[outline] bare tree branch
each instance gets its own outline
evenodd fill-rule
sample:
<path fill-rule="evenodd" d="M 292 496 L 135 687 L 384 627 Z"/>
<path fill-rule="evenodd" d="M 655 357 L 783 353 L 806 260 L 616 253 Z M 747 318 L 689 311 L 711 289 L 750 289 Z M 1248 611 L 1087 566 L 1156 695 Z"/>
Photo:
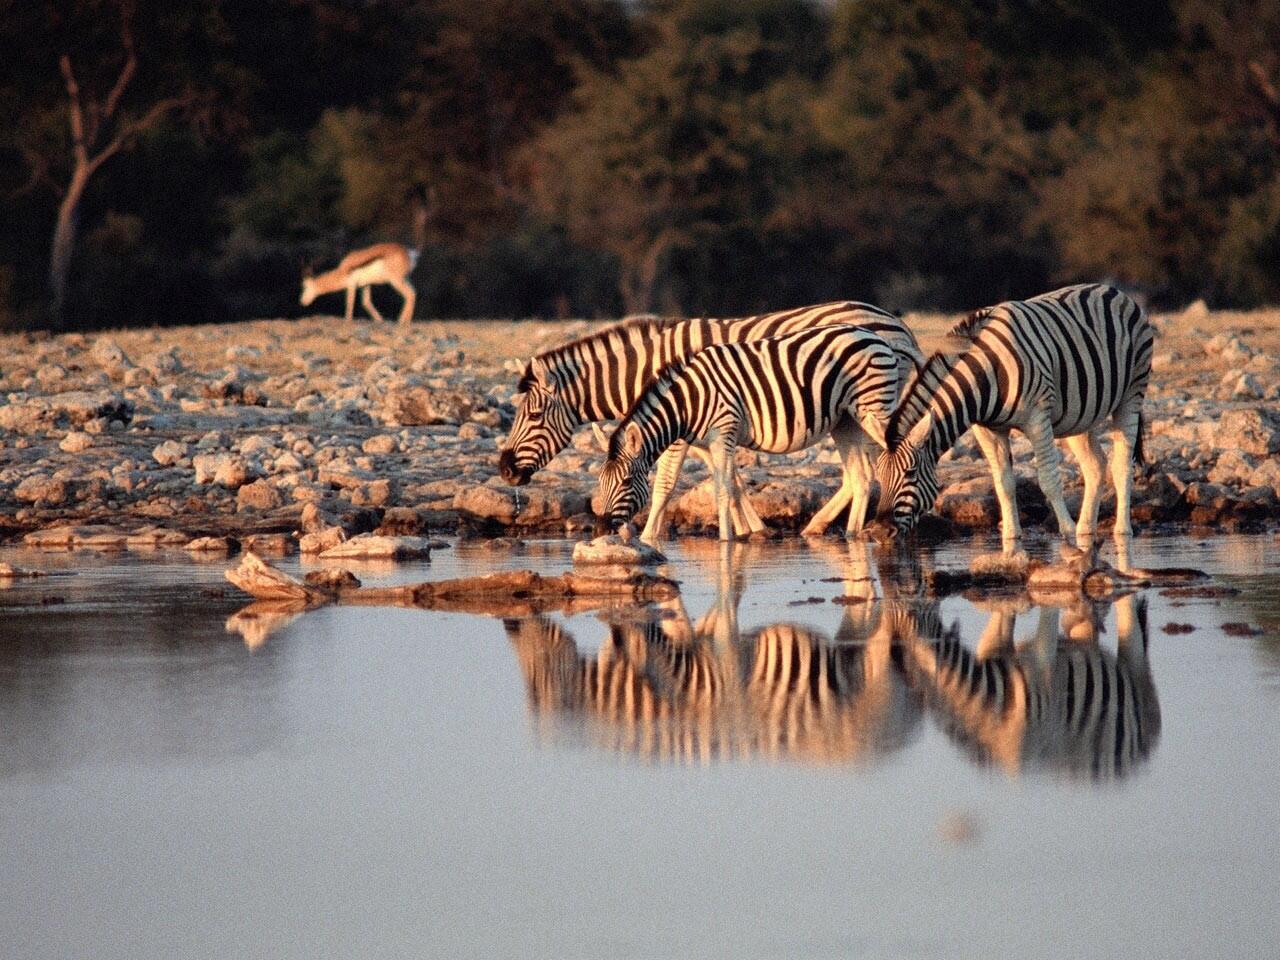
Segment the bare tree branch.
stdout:
<path fill-rule="evenodd" d="M 132 20 L 134 8 L 132 3 L 124 3 L 121 12 L 121 42 L 126 55 L 126 60 L 112 89 L 105 100 L 102 112 L 103 119 L 109 122 L 115 113 L 120 101 L 136 71 L 137 61 L 132 30 Z"/>
<path fill-rule="evenodd" d="M 1248 68 L 1256 90 L 1274 113 L 1280 114 L 1280 91 L 1270 79 L 1262 65 L 1256 61 L 1249 61 Z"/>
<path fill-rule="evenodd" d="M 122 149 L 131 145 L 132 140 L 161 121 L 169 112 L 187 105 L 191 102 L 190 94 L 178 97 L 171 97 L 158 101 L 144 114 L 136 120 L 122 123 L 115 137 L 95 156 L 88 163 L 88 173 L 92 174 L 108 159 Z"/>
<path fill-rule="evenodd" d="M 63 54 L 59 59 L 59 66 L 63 76 L 69 100 L 69 120 L 72 136 L 74 153 L 77 164 L 84 164 L 88 162 L 87 147 L 85 140 L 84 121 L 79 85 L 75 77 L 69 55 Z"/>

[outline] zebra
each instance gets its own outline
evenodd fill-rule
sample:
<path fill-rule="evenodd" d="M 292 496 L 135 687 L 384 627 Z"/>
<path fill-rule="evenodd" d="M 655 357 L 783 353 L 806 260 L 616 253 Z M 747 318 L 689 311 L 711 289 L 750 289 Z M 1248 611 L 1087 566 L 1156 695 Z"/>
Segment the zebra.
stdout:
<path fill-rule="evenodd" d="M 860 643 L 834 643 L 818 630 L 790 622 L 773 623 L 748 633 L 738 632 L 734 608 L 698 622 L 663 619 L 611 623 L 608 637 L 594 656 L 583 656 L 568 629 L 546 616 L 503 621 L 524 677 L 530 713 L 545 732 L 561 720 L 586 721 L 581 727 L 596 743 L 611 750 L 663 761 L 707 763 L 714 760 L 752 758 L 821 764 L 863 762 L 904 747 L 921 727 L 923 697 L 907 685 L 900 660 L 892 656 L 889 631 L 880 631 Z M 737 593 L 717 596 L 717 606 L 736 606 Z"/>
<path fill-rule="evenodd" d="M 921 692 L 946 733 L 982 765 L 996 765 L 1013 777 L 1030 767 L 1045 767 L 1096 780 L 1122 778 L 1146 759 L 1158 743 L 1161 724 L 1159 700 L 1146 653 L 1149 634 L 1145 599 L 1129 595 L 1116 601 L 1118 640 L 1114 654 L 1097 643 L 1098 613 L 1087 600 L 1065 613 L 1074 626 L 1062 633 L 1059 609 L 1042 606 L 1034 640 L 1015 646 L 1013 636 L 1017 610 L 1010 604 L 996 606 L 974 651 L 962 644 L 954 630 L 935 641 L 918 638 L 908 629 L 899 636 L 908 681 Z"/>
<path fill-rule="evenodd" d="M 869 461 L 864 448 L 867 437 L 884 447 L 885 431 L 898 391 L 898 357 L 880 336 L 858 325 L 819 328 L 754 341 L 717 344 L 667 366 L 638 399 L 610 438 L 609 455 L 600 473 L 601 520 L 616 528 L 630 521 L 649 499 L 649 471 L 663 451 L 678 441 L 706 442 L 711 456 L 721 541 L 731 538 L 730 513 L 742 496 L 736 481 L 735 452 L 738 446 L 779 454 L 802 449 L 831 433 L 841 454 L 844 475 L 840 492 L 815 515 L 803 533 L 820 533 L 845 501 L 851 504 L 846 529 L 851 533 L 861 529 L 869 497 Z"/>
<path fill-rule="evenodd" d="M 648 318 L 627 320 L 533 357 L 526 365 L 516 388 L 523 397 L 499 459 L 499 474 L 509 483 L 522 486 L 568 444 L 578 426 L 622 418 L 664 366 L 715 343 L 748 341 L 828 325 L 858 324 L 882 336 L 898 354 L 902 382 L 925 361 L 914 335 L 899 318 L 870 304 L 853 301 L 840 301 L 738 319 L 695 319 L 671 321 Z M 658 460 L 652 506 L 641 538 L 656 543 L 665 529 L 666 507 L 689 448 L 684 442 L 676 443 Z M 746 498 L 740 495 L 741 512 L 733 517 L 735 532 L 742 535 L 763 530 L 763 524 Z M 693 447 L 698 459 L 708 460 L 704 450 Z M 830 512 L 834 516 L 844 505 L 837 502 Z"/>
<path fill-rule="evenodd" d="M 1009 430 L 1017 427 L 1033 444 L 1039 482 L 1054 512 L 1060 536 L 1066 541 L 1073 525 L 1062 494 L 1059 453 L 1053 438 L 1063 437 L 1081 466 L 1085 487 L 1076 534 L 1078 547 L 1091 546 L 1096 532 L 1103 462 L 1097 434 L 1105 422 L 1112 441 L 1110 472 L 1116 491 L 1115 537 L 1118 543 L 1130 537 L 1131 462 L 1142 459 L 1143 402 L 1150 372 L 1155 331 L 1140 306 L 1116 288 L 1099 284 L 1069 286 L 1022 301 L 1009 301 L 973 313 L 949 332 L 960 351 L 934 353 L 906 388 L 889 426 L 887 450 L 877 459 L 876 474 L 880 487 L 878 522 L 897 532 L 910 530 L 939 494 L 936 467 L 938 460 L 970 426 L 991 467 L 1001 511 L 1002 542 L 1010 552 L 1021 538 L 1009 444 Z"/>

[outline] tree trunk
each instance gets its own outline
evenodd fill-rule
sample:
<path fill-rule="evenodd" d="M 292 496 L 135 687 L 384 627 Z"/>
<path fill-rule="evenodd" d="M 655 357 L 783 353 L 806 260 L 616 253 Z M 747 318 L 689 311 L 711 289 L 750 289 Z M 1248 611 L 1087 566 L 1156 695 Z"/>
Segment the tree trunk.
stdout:
<path fill-rule="evenodd" d="M 59 206 L 55 230 L 51 241 L 49 279 L 52 296 L 52 323 L 55 328 L 61 328 L 65 322 L 64 311 L 72 258 L 77 235 L 79 208 L 87 180 L 87 172 L 78 166 Z"/>

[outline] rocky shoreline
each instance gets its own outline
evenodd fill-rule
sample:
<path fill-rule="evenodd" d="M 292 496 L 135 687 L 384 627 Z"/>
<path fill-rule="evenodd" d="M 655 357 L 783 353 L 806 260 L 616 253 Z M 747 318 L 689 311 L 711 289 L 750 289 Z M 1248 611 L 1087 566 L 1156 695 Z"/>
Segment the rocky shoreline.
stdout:
<path fill-rule="evenodd" d="M 323 552 L 363 534 L 402 538 L 451 533 L 474 536 L 584 536 L 592 528 L 591 497 L 601 455 L 587 429 L 530 486 L 515 490 L 496 477 L 497 448 L 515 412 L 511 402 L 519 369 L 530 354 L 595 328 L 595 322 L 442 322 L 415 324 L 409 331 L 391 325 L 319 317 L 214 326 L 124 331 L 92 336 L 0 335 L 0 543 L 103 549 L 189 547 L 225 552 L 249 542 L 260 552 Z M 1214 314 L 1199 306 L 1154 318 L 1160 332 L 1147 411 L 1149 475 L 1135 487 L 1135 530 L 1188 529 L 1198 532 L 1260 531 L 1280 525 L 1280 310 Z M 756 509 L 774 531 L 796 531 L 837 485 L 839 466 L 830 443 L 790 457 L 740 456 Z M 937 538 L 991 530 L 999 521 L 989 473 L 973 441 L 965 440 L 941 463 L 942 495 L 925 533 Z M 695 534 L 715 524 L 707 471 L 690 463 L 671 512 L 676 532 Z M 1019 500 L 1026 523 L 1036 525 L 1049 515 L 1030 468 L 1030 445 L 1018 440 Z M 909 317 L 927 349 L 953 317 Z M 1069 501 L 1079 502 L 1078 476 L 1068 455 Z"/>

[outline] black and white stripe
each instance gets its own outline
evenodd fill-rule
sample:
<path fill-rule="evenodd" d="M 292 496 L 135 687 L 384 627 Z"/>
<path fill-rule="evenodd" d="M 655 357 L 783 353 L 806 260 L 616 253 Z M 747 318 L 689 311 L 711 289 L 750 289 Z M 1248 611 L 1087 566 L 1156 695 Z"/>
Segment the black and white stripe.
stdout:
<path fill-rule="evenodd" d="M 661 623 L 615 624 L 595 656 L 583 656 L 566 630 L 552 619 L 539 617 L 504 622 L 524 675 L 531 714 L 540 725 L 571 721 L 597 745 L 662 761 L 705 763 L 722 759 L 759 758 L 817 763 L 841 763 L 862 760 L 902 748 L 922 723 L 921 697 L 909 689 L 899 667 L 888 661 L 888 645 L 834 644 L 818 631 L 791 623 L 775 623 L 742 636 L 732 629 L 726 643 L 715 643 L 702 629 L 677 637 Z"/>
<path fill-rule="evenodd" d="M 1011 607 L 994 611 L 976 651 L 968 649 L 952 631 L 934 643 L 905 632 L 900 638 L 907 677 L 921 691 L 943 730 L 981 764 L 997 766 L 1014 776 L 1029 768 L 1047 768 L 1093 779 L 1114 779 L 1124 776 L 1148 757 L 1159 739 L 1161 720 L 1159 701 L 1146 654 L 1148 635 L 1145 600 L 1130 596 L 1116 603 L 1119 638 L 1115 654 L 1093 641 L 1061 636 L 1058 608 L 1041 607 L 1035 639 L 1015 647 L 1012 635 L 1017 616 Z"/>
<path fill-rule="evenodd" d="M 616 527 L 628 522 L 649 500 L 649 473 L 661 454 L 678 441 L 707 444 L 711 456 L 721 540 L 732 537 L 731 514 L 740 496 L 733 456 L 738 447 L 782 454 L 808 447 L 830 434 L 835 438 L 844 466 L 844 482 L 832 501 L 818 513 L 805 532 L 818 532 L 846 502 L 851 502 L 848 526 L 851 531 L 861 528 L 869 489 L 867 437 L 883 445 L 884 431 L 898 394 L 898 357 L 880 336 L 860 326 L 836 326 L 803 331 L 756 341 L 713 345 L 687 359 L 670 364 L 639 398 L 614 432 L 599 483 L 601 515 Z"/>
<path fill-rule="evenodd" d="M 1129 536 L 1130 473 L 1135 455 L 1141 456 L 1142 406 L 1150 371 L 1155 331 L 1139 305 L 1115 287 L 1094 284 L 1067 287 L 1023 301 L 1011 301 L 977 311 L 950 332 L 957 351 L 934 353 L 908 387 L 890 425 L 888 448 L 875 467 L 881 489 L 878 515 L 899 530 L 910 529 L 937 498 L 936 462 L 971 427 L 992 468 L 1006 545 L 1020 538 L 1008 436 L 1011 429 L 1021 430 L 1034 445 L 1039 482 L 1055 514 L 1060 534 L 1068 538 L 1073 525 L 1061 491 L 1060 456 L 1053 439 L 1065 438 L 1081 466 L 1086 488 L 1075 536 L 1082 547 L 1095 536 L 1103 468 L 1098 436 L 1105 423 L 1113 444 L 1110 468 L 1117 495 L 1116 537 Z"/>
<path fill-rule="evenodd" d="M 739 319 L 696 319 L 673 321 L 646 319 L 625 321 L 531 358 L 516 388 L 523 396 L 512 427 L 498 460 L 500 473 L 510 484 L 523 485 L 561 451 L 581 425 L 622 418 L 664 366 L 716 343 L 750 341 L 823 326 L 857 324 L 882 336 L 898 355 L 902 381 L 924 361 L 916 340 L 900 319 L 870 304 L 852 301 L 841 301 Z M 666 503 L 678 477 L 688 446 L 679 442 L 660 460 L 645 540 L 655 540 L 661 533 Z M 762 528 L 759 519 L 744 500 L 745 516 L 735 518 L 735 531 L 741 534 Z"/>

